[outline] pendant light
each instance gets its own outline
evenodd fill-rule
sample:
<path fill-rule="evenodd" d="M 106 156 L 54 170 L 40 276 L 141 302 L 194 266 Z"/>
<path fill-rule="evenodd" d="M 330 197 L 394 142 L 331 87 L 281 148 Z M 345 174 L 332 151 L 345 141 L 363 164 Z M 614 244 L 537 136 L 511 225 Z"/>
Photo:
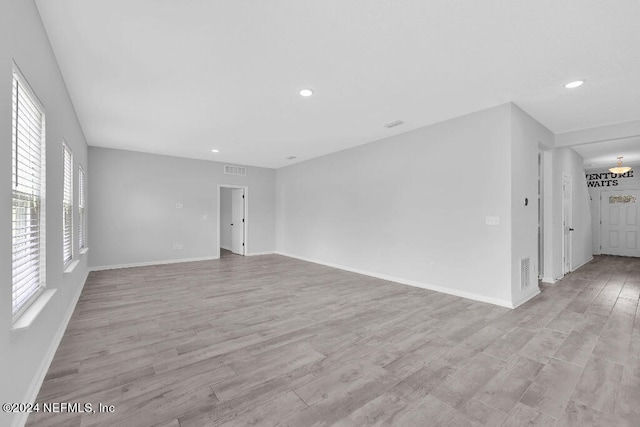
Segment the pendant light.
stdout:
<path fill-rule="evenodd" d="M 623 156 L 618 156 L 617 167 L 613 167 L 608 170 L 611 172 L 617 174 L 623 174 L 631 170 L 631 167 L 625 166 L 627 167 L 622 167 L 622 162 Z"/>

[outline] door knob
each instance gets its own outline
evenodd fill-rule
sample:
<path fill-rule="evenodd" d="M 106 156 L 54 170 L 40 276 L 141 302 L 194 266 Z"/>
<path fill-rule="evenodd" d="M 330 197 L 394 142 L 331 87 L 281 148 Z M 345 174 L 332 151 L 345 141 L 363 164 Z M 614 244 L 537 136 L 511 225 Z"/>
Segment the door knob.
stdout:
<path fill-rule="evenodd" d="M 574 229 L 573 228 L 569 228 L 569 231 L 574 231 Z"/>

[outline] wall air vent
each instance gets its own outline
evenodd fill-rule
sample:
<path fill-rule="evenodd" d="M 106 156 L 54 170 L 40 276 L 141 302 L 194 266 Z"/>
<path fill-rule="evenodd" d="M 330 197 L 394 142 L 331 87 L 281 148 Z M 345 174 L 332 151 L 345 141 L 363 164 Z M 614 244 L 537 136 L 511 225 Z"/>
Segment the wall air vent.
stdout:
<path fill-rule="evenodd" d="M 523 290 L 529 287 L 530 285 L 530 258 L 526 257 L 528 258 L 525 258 L 521 259 L 520 265 L 521 281 L 520 286 L 521 284 L 521 290 Z"/>
<path fill-rule="evenodd" d="M 389 128 L 391 128 L 402 125 L 404 122 L 400 120 L 396 120 L 398 121 L 395 121 L 385 124 L 384 127 Z"/>
<path fill-rule="evenodd" d="M 224 172 L 225 174 L 246 176 L 246 167 L 241 166 L 225 165 L 224 168 Z"/>

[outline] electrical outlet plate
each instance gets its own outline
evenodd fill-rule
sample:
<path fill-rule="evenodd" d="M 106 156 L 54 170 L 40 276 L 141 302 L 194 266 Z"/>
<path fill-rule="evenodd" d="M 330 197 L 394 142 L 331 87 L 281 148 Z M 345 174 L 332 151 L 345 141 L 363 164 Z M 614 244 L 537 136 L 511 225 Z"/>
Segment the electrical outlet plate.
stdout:
<path fill-rule="evenodd" d="M 498 216 L 486 216 L 485 223 L 486 221 L 486 225 L 489 225 L 496 226 L 500 224 L 500 220 Z"/>

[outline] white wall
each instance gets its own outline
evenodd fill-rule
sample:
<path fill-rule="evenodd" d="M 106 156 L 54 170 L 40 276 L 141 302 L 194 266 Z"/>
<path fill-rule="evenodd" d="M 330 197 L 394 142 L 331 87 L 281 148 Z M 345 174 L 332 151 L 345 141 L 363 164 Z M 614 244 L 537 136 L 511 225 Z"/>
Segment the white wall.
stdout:
<path fill-rule="evenodd" d="M 552 274 L 554 279 L 562 278 L 562 254 L 562 177 L 563 173 L 572 177 L 573 218 L 572 247 L 572 260 L 571 267 L 572 271 L 592 259 L 592 236 L 591 203 L 589 199 L 583 165 L 583 158 L 573 149 L 564 147 L 553 150 L 553 227 L 552 231 L 554 251 L 557 255 L 553 257 Z"/>
<path fill-rule="evenodd" d="M 602 177 L 602 180 L 595 179 L 591 180 L 605 186 L 598 186 L 588 187 L 588 191 L 591 199 L 592 225 L 593 241 L 592 250 L 594 255 L 602 253 L 600 248 L 601 232 L 600 222 L 601 196 L 602 191 L 631 189 L 636 190 L 640 190 L 640 174 L 637 170 L 633 170 L 627 175 L 631 175 L 623 178 L 612 178 L 609 176 L 606 178 Z M 599 168 L 586 170 L 584 175 L 597 174 L 602 174 L 609 173 L 608 168 Z"/>
<path fill-rule="evenodd" d="M 209 259 L 219 257 L 217 229 L 217 193 L 219 184 L 248 186 L 247 254 L 273 252 L 275 248 L 275 208 L 274 203 L 275 173 L 273 169 L 247 167 L 247 176 L 225 175 L 222 163 L 94 147 L 89 148 L 89 205 L 92 220 L 89 229 L 91 239 L 90 264 L 92 268 L 191 259 Z M 174 249 L 174 244 L 182 244 L 184 249 Z M 180 203 L 183 208 L 175 208 Z"/>
<path fill-rule="evenodd" d="M 553 146 L 554 134 L 517 106 L 511 104 L 511 208 L 512 222 L 511 249 L 512 253 L 511 268 L 512 299 L 517 304 L 526 300 L 539 292 L 537 282 L 539 268 L 538 263 L 538 236 L 537 232 L 538 216 L 537 198 L 538 172 L 538 153 L 541 146 L 549 148 Z M 531 262 L 530 286 L 523 290 L 520 285 L 520 260 L 529 257 Z M 523 202 L 528 198 L 528 206 Z"/>
<path fill-rule="evenodd" d="M 504 305 L 511 305 L 511 232 L 510 125 L 511 105 L 497 107 L 277 170 L 276 176 L 277 250 L 281 253 L 428 287 Z M 488 227 L 485 223 L 485 216 L 500 216 L 500 225 Z"/>
<path fill-rule="evenodd" d="M 232 189 L 223 187 L 220 190 L 220 247 L 231 251 L 232 243 L 232 228 L 230 224 L 232 223 Z"/>
<path fill-rule="evenodd" d="M 63 274 L 62 247 L 62 138 L 66 140 L 74 155 L 74 188 L 77 189 L 77 165 L 82 164 L 87 170 L 87 146 L 33 0 L 0 1 L 0 132 L 3 136 L 0 146 L 0 207 L 0 270 L 2 286 L 0 290 L 0 402 L 29 402 L 35 398 L 42 380 L 84 283 L 88 272 L 86 255 L 78 255 L 77 241 L 74 241 L 76 258 L 80 263 L 72 273 Z M 46 122 L 46 261 L 46 285 L 48 289 L 56 289 L 56 293 L 35 320 L 29 329 L 12 332 L 11 305 L 11 187 L 11 103 L 12 58 L 18 66 L 45 108 Z M 0 425 L 5 426 L 22 423 L 26 417 L 0 412 Z"/>

